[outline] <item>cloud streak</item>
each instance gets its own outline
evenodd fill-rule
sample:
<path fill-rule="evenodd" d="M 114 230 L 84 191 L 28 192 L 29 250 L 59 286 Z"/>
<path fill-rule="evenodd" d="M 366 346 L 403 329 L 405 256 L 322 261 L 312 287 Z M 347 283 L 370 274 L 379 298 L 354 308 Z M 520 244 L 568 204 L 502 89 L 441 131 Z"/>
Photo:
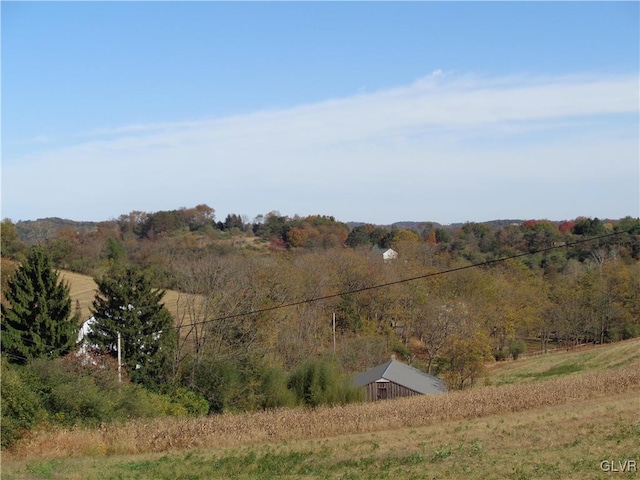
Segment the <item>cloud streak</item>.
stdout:
<path fill-rule="evenodd" d="M 443 74 L 438 71 L 407 86 L 289 108 L 221 118 L 118 127 L 80 135 L 66 147 L 7 160 L 3 169 L 3 215 L 15 218 L 55 215 L 81 219 L 105 219 L 135 209 L 158 210 L 206 202 L 219 212 L 257 214 L 276 209 L 288 214 L 325 213 L 342 219 L 385 223 L 404 219 L 446 221 L 479 220 L 512 216 L 530 218 L 588 215 L 638 215 L 638 136 L 639 80 L 637 75 L 541 77 L 519 76 L 492 78 Z M 509 182 L 509 194 L 525 193 L 538 199 L 538 210 L 524 202 L 521 213 L 507 208 L 505 195 L 487 189 Z M 587 189 L 604 180 L 618 184 L 618 190 L 597 205 Z M 571 185 L 577 178 L 585 189 L 573 188 L 570 207 L 557 208 L 563 196 L 557 184 Z M 441 201 L 458 188 L 462 188 L 456 200 Z"/>

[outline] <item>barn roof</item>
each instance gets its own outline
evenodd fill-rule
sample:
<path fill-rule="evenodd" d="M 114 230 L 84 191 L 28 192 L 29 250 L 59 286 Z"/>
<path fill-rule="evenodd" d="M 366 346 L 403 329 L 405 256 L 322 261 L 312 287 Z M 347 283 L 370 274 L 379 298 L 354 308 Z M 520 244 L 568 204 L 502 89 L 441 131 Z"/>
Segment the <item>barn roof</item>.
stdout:
<path fill-rule="evenodd" d="M 414 391 L 423 394 L 429 394 L 445 392 L 447 388 L 444 382 L 436 376 L 428 374 L 396 360 L 392 359 L 357 376 L 353 380 L 356 387 L 362 387 L 371 383 L 379 381 L 389 381 L 397 384 Z"/>

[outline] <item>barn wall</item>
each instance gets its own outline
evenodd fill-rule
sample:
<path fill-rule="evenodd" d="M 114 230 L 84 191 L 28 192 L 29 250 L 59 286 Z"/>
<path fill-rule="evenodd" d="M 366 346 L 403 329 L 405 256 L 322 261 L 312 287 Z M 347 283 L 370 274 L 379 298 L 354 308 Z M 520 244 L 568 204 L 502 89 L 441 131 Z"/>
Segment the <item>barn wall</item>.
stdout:
<path fill-rule="evenodd" d="M 373 382 L 363 387 L 365 391 L 365 401 L 373 401 L 420 395 L 419 393 L 407 388 L 392 382 L 377 383 Z"/>

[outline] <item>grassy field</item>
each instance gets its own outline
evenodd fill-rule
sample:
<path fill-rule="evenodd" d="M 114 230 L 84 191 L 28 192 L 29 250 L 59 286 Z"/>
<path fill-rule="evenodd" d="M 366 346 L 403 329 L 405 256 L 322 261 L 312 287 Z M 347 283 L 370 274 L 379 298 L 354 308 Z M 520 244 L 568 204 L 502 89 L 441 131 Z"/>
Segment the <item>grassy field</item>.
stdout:
<path fill-rule="evenodd" d="M 321 478 L 334 479 L 365 478 L 522 479 L 537 478 L 577 479 L 604 478 L 638 478 L 637 471 L 602 472 L 601 461 L 613 462 L 617 471 L 629 466 L 628 459 L 640 464 L 640 340 L 634 340 L 582 351 L 552 354 L 493 366 L 487 381 L 493 384 L 459 392 L 368 404 L 310 410 L 299 409 L 216 416 L 198 419 L 170 419 L 132 422 L 122 425 L 105 425 L 101 429 L 39 432 L 13 452 L 3 452 L 2 479 L 96 479 Z"/>
<path fill-rule="evenodd" d="M 489 374 L 487 382 L 493 385 L 501 385 L 527 382 L 585 372 L 603 371 L 625 366 L 640 362 L 640 339 L 633 339 L 613 344 L 578 347 L 569 351 L 561 351 L 515 361 L 498 362 L 489 366 Z"/>
<path fill-rule="evenodd" d="M 80 308 L 80 316 L 82 320 L 85 320 L 91 316 L 89 309 L 95 296 L 97 286 L 92 277 L 69 271 L 61 270 L 60 275 L 61 279 L 68 283 L 70 287 L 70 296 L 72 304 L 72 311 L 75 313 L 76 306 L 78 301 Z"/>
<path fill-rule="evenodd" d="M 92 277 L 64 270 L 60 270 L 60 275 L 63 280 L 69 283 L 70 289 L 70 296 L 72 304 L 72 311 L 75 312 L 76 304 L 76 300 L 80 305 L 81 319 L 86 320 L 91 316 L 90 307 L 94 299 L 97 287 Z M 173 290 L 167 290 L 163 302 L 172 315 L 176 316 L 185 299 L 185 295 Z"/>

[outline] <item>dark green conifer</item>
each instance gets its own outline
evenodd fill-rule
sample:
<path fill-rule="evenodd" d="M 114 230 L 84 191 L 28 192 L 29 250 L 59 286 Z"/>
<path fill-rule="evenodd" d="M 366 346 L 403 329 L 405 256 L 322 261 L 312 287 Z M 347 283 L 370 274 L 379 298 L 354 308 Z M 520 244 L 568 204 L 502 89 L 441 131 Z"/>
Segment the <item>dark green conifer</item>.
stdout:
<path fill-rule="evenodd" d="M 95 319 L 88 336 L 89 342 L 97 346 L 115 358 L 117 354 L 117 334 L 121 334 L 121 348 L 122 360 L 131 379 L 137 383 L 153 387 L 163 382 L 170 373 L 172 353 L 175 346 L 175 333 L 172 318 L 169 312 L 161 301 L 165 294 L 164 290 L 153 289 L 150 280 L 144 272 L 136 268 L 130 267 L 95 280 L 98 285 L 98 290 L 91 309 Z"/>
<path fill-rule="evenodd" d="M 53 269 L 51 259 L 43 248 L 36 246 L 28 251 L 26 259 L 11 278 L 4 294 L 6 301 L 1 307 L 1 349 L 11 362 L 24 364 L 35 358 L 50 356 L 55 357 L 69 353 L 77 343 L 79 315 L 71 315 L 71 304 L 68 285 L 59 279 L 59 273 Z"/>

